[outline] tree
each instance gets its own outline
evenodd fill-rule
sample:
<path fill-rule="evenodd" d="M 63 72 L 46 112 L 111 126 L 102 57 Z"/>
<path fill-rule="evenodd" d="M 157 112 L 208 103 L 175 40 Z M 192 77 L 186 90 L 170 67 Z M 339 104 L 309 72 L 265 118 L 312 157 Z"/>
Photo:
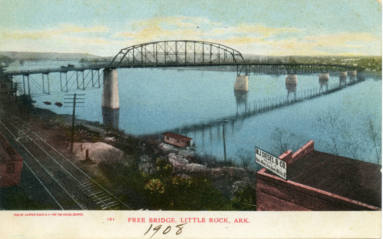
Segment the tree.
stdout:
<path fill-rule="evenodd" d="M 373 120 L 370 118 L 367 119 L 368 125 L 367 132 L 372 143 L 374 147 L 377 159 L 377 164 L 380 164 L 381 156 L 381 137 L 380 130 L 378 131 L 375 126 Z"/>
<path fill-rule="evenodd" d="M 270 138 L 274 141 L 273 146 L 273 151 L 277 154 L 279 155 L 285 152 L 289 149 L 293 149 L 297 147 L 299 145 L 297 142 L 301 141 L 301 137 L 298 137 L 296 134 L 292 133 L 280 128 L 276 128 L 272 133 Z"/>
<path fill-rule="evenodd" d="M 351 126 L 350 122 L 343 118 L 341 116 L 336 109 L 330 108 L 320 116 L 318 118 L 313 124 L 314 127 L 319 131 L 325 134 L 328 140 L 322 140 L 321 143 L 323 144 L 327 144 L 327 151 L 336 155 L 340 155 L 349 154 L 353 158 L 358 158 L 359 156 L 360 147 L 361 143 L 358 138 L 353 137 L 350 130 L 352 126 Z"/>

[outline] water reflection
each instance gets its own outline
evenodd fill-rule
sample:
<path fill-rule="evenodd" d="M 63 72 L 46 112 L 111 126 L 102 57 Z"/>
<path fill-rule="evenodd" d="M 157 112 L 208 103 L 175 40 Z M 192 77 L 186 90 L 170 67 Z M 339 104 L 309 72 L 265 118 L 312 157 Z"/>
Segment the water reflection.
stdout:
<path fill-rule="evenodd" d="M 342 87 L 340 86 L 345 86 L 347 82 L 347 74 L 348 76 L 347 72 L 340 72 L 339 77 L 339 86 Z"/>
<path fill-rule="evenodd" d="M 241 107 L 244 108 L 245 113 L 247 111 L 248 101 L 248 92 L 246 91 L 240 91 L 234 90 L 234 94 L 236 103 L 236 110 L 237 114 L 241 111 Z"/>
<path fill-rule="evenodd" d="M 285 84 L 287 91 L 287 99 L 289 99 L 290 92 L 294 94 L 294 99 L 296 99 L 297 80 L 297 75 L 293 74 L 289 74 L 286 78 L 285 80 Z"/>
<path fill-rule="evenodd" d="M 115 129 L 119 129 L 119 109 L 113 109 L 105 107 L 102 107 L 102 109 L 103 123 L 105 127 Z"/>
<path fill-rule="evenodd" d="M 320 90 L 321 92 L 325 90 L 326 92 L 328 89 L 329 73 L 323 73 L 319 75 L 319 80 Z"/>
<path fill-rule="evenodd" d="M 281 110 L 273 110 L 268 113 L 249 118 L 257 115 L 260 109 L 268 107 L 285 102 L 287 93 L 291 102 L 295 92 L 297 101 L 302 95 L 307 96 L 318 91 L 320 87 L 319 74 L 299 74 L 299 84 L 286 84 L 287 74 L 278 76 L 279 72 L 272 74 L 257 74 L 249 78 L 249 92 L 244 94 L 233 92 L 233 85 L 235 78 L 233 72 L 219 71 L 188 70 L 182 71 L 154 69 L 119 69 L 118 73 L 120 77 L 119 88 L 125 93 L 120 95 L 120 101 L 124 108 L 117 114 L 107 114 L 101 107 L 101 99 L 102 89 L 87 92 L 90 107 L 83 111 L 79 111 L 78 117 L 82 119 L 103 122 L 110 127 L 120 128 L 133 135 L 147 135 L 172 130 L 192 137 L 196 143 L 198 152 L 209 154 L 222 157 L 222 125 L 216 119 L 228 119 L 226 130 L 227 156 L 232 157 L 238 149 L 243 148 L 253 150 L 254 143 L 269 149 L 273 143 L 270 139 L 270 133 L 274 128 L 278 127 L 283 129 L 293 127 L 295 132 L 317 140 L 319 148 L 326 149 L 324 142 L 329 139 L 327 135 L 323 135 L 321 131 L 313 131 L 310 122 L 315 121 L 316 115 L 320 115 L 325 108 L 332 106 L 339 112 L 341 117 L 347 117 L 356 126 L 346 130 L 352 134 L 354 139 L 364 139 L 367 135 L 363 130 L 363 116 L 370 115 L 379 122 L 381 109 L 380 108 L 380 75 L 358 73 L 357 79 L 363 76 L 368 79 L 372 78 L 379 81 L 368 81 L 355 87 L 326 96 L 326 92 L 339 85 L 339 72 L 330 72 L 327 91 L 326 84 L 322 84 L 323 96 L 320 100 L 309 101 L 292 107 L 281 107 Z M 56 102 L 54 94 L 35 97 L 37 107 L 46 108 L 54 111 L 59 114 L 71 114 L 68 109 L 44 105 L 43 101 Z M 52 74 L 52 87 L 60 91 L 59 74 Z M 347 84 L 353 80 L 349 71 Z M 352 97 L 343 97 L 349 92 L 353 92 Z M 287 127 L 285 122 L 298 122 Z M 335 135 L 341 135 L 338 129 Z M 23 80 L 19 76 L 18 81 Z M 235 113 L 238 106 L 238 114 Z"/>

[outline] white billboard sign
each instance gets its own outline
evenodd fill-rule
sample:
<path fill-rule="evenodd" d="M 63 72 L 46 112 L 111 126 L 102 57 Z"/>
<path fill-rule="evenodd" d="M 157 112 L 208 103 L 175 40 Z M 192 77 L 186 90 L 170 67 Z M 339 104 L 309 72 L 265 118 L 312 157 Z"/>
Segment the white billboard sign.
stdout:
<path fill-rule="evenodd" d="M 255 150 L 255 158 L 256 162 L 284 179 L 287 179 L 287 166 L 286 162 L 262 150 L 256 147 Z"/>

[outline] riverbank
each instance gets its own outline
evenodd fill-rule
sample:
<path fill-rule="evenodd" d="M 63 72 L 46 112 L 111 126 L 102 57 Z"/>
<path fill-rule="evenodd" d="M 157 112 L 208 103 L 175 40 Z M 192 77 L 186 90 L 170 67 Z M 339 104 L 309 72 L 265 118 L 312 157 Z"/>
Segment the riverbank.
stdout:
<path fill-rule="evenodd" d="M 134 209 L 190 210 L 255 210 L 255 171 L 250 169 L 236 166 L 231 162 L 220 162 L 210 157 L 198 156 L 195 152 L 183 150 L 163 144 L 160 138 L 145 138 L 135 137 L 116 130 L 104 128 L 102 124 L 81 120 L 76 121 L 74 152 L 70 153 L 71 115 L 58 115 L 48 110 L 35 108 L 27 98 L 21 96 L 14 100 L 2 96 L 1 103 L 1 114 L 3 120 L 10 120 L 14 117 L 21 118 L 34 131 L 90 175 L 99 183 L 104 185 Z"/>

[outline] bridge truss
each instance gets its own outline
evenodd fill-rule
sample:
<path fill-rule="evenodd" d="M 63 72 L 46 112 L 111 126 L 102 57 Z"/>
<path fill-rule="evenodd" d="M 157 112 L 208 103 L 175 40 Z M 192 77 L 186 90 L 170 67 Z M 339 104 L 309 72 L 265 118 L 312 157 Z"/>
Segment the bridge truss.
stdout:
<path fill-rule="evenodd" d="M 169 67 L 173 66 L 177 67 L 188 66 L 211 66 L 234 65 L 238 66 L 238 72 L 242 72 L 246 71 L 245 60 L 242 54 L 238 51 L 230 47 L 216 43 L 203 41 L 185 40 L 170 40 L 168 41 L 159 41 L 140 44 L 121 49 L 113 59 L 109 67 L 113 68 L 134 67 Z"/>
<path fill-rule="evenodd" d="M 87 65 L 76 66 L 72 65 L 39 69 L 25 69 L 1 72 L 0 73 L 19 81 L 23 94 L 30 94 L 31 90 L 30 85 L 36 84 L 39 92 L 43 94 L 50 94 L 51 90 L 50 83 L 50 76 L 54 73 L 58 73 L 60 81 L 60 91 L 66 92 L 78 89 L 84 90 L 90 87 L 101 87 L 102 77 L 99 70 L 110 68 L 144 68 L 167 67 L 208 67 L 213 70 L 215 66 L 218 70 L 236 71 L 238 75 L 243 74 L 247 75 L 251 73 L 282 74 L 296 74 L 319 73 L 354 71 L 360 72 L 365 69 L 355 66 L 324 64 L 306 64 L 247 62 L 241 52 L 230 47 L 217 43 L 204 41 L 188 40 L 170 40 L 166 41 L 158 41 L 139 44 L 127 47 L 120 50 L 112 59 L 105 59 L 100 62 Z M 31 75 L 40 75 L 32 78 Z"/>

